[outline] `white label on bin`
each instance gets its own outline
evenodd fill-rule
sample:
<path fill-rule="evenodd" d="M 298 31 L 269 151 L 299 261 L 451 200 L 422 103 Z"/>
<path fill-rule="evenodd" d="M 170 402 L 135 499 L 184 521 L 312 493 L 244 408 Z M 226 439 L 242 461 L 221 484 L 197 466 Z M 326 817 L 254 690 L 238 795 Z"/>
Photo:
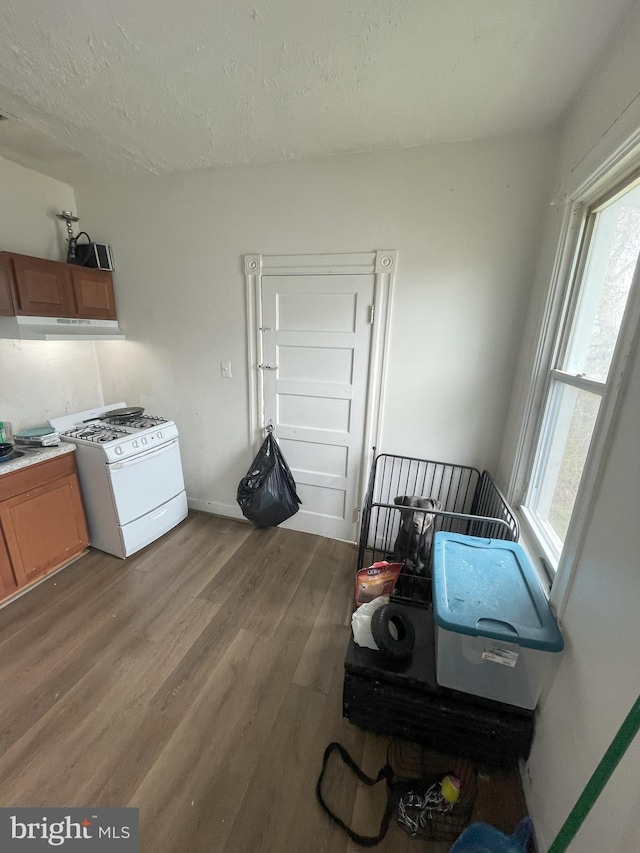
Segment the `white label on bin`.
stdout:
<path fill-rule="evenodd" d="M 482 658 L 486 660 L 510 667 L 515 667 L 518 659 L 518 653 L 495 647 L 483 651 Z"/>

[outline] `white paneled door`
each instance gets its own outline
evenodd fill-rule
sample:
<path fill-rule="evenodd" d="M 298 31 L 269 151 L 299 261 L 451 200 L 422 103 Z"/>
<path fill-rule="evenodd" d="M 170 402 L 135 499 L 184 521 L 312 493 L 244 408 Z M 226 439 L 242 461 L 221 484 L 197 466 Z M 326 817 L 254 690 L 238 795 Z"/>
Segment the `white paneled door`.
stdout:
<path fill-rule="evenodd" d="M 263 275 L 261 312 L 263 413 L 265 422 L 273 421 L 277 438 L 295 479 L 302 504 L 299 512 L 285 526 L 334 538 L 354 540 L 365 432 L 375 276 L 373 270 L 367 275 L 350 273 Z"/>

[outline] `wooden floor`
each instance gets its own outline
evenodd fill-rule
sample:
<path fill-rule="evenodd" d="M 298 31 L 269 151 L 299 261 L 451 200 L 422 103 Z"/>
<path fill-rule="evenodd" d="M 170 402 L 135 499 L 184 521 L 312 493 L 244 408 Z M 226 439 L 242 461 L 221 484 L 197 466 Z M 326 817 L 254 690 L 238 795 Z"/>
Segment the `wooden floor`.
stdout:
<path fill-rule="evenodd" d="M 313 797 L 325 744 L 339 739 L 371 773 L 383 763 L 387 741 L 358 731 L 341 717 L 342 664 L 349 632 L 355 549 L 349 544 L 282 529 L 257 530 L 248 524 L 196 513 L 168 535 L 125 562 L 94 550 L 0 612 L 0 806 L 139 806 L 142 850 L 146 853 L 277 853 L 281 851 L 343 853 L 357 849 L 321 813 Z M 521 792 L 512 774 L 484 774 L 477 815 L 510 830 L 523 808 Z M 340 813 L 363 833 L 374 830 L 368 814 L 378 805 L 370 793 L 336 770 L 327 781 Z M 414 841 L 393 825 L 380 851 L 448 850 L 448 845 L 430 845 Z"/>

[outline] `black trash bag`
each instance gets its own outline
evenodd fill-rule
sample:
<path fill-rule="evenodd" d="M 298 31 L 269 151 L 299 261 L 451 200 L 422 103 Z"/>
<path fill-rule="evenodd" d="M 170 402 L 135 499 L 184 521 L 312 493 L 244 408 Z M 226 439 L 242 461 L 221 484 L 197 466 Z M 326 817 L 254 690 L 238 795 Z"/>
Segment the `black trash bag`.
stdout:
<path fill-rule="evenodd" d="M 298 512 L 301 501 L 296 493 L 296 485 L 290 470 L 273 435 L 269 433 L 247 473 L 239 483 L 237 493 L 237 501 L 244 516 L 259 528 L 276 526 Z"/>

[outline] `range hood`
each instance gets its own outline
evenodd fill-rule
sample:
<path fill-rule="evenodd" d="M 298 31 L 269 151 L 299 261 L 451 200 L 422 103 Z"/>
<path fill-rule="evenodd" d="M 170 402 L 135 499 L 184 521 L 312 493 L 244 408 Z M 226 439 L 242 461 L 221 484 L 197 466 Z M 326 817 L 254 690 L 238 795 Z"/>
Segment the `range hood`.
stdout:
<path fill-rule="evenodd" d="M 74 340 L 123 340 L 125 337 L 116 320 L 64 318 L 24 316 L 12 316 L 8 317 L 0 317 L 0 339 L 65 341 Z"/>

